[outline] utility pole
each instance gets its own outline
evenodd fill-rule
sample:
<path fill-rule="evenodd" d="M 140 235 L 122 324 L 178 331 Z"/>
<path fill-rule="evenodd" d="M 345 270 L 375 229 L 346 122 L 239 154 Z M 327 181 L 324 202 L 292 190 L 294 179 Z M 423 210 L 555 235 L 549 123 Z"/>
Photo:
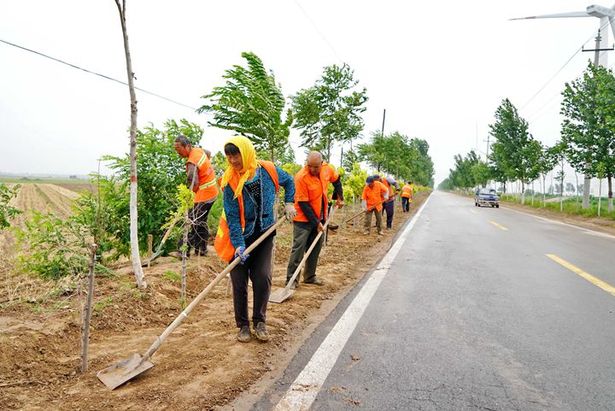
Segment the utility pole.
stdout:
<path fill-rule="evenodd" d="M 490 135 L 488 135 L 487 138 L 487 140 L 484 140 L 482 141 L 487 143 L 486 146 L 486 161 L 487 163 L 489 159 L 488 159 L 490 147 Z"/>
<path fill-rule="evenodd" d="M 601 48 L 602 38 L 599 28 L 597 35 L 595 39 L 595 49 L 588 49 L 582 48 L 582 52 L 594 52 L 594 65 L 599 67 L 600 63 L 600 52 L 605 51 L 609 51 L 614 50 L 615 47 L 607 48 Z M 591 179 L 592 177 L 587 171 L 584 175 L 583 191 L 583 195 L 582 208 L 585 209 L 589 208 L 589 202 Z M 586 166 L 589 170 L 589 161 Z"/>
<path fill-rule="evenodd" d="M 383 112 L 382 126 L 381 131 L 381 136 L 384 137 L 385 117 L 386 119 L 386 109 L 384 109 Z"/>

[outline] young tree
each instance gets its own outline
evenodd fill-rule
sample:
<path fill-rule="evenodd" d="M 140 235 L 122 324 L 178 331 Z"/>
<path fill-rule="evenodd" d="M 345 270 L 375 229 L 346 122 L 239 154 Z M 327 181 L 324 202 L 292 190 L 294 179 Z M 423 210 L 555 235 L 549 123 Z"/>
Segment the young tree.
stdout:
<path fill-rule="evenodd" d="M 611 120 L 615 114 L 613 93 L 615 92 L 615 80 L 611 71 L 601 66 L 594 66 L 591 62 L 582 77 L 566 84 L 563 93 L 563 99 L 560 112 L 564 117 L 561 134 L 565 146 L 566 156 L 571 165 L 577 170 L 585 174 L 583 199 L 582 208 L 589 208 L 589 184 L 591 177 L 596 175 L 598 164 L 604 164 L 606 176 L 609 182 L 609 204 L 612 209 L 612 198 L 611 179 L 615 172 L 615 124 Z"/>
<path fill-rule="evenodd" d="M 223 77 L 227 82 L 222 86 L 216 87 L 208 94 L 201 97 L 207 101 L 196 112 L 201 113 L 207 112 L 213 114 L 213 120 L 207 122 L 212 126 L 237 132 L 250 138 L 258 151 L 266 152 L 271 161 L 287 152 L 289 129 L 293 121 L 292 113 L 289 109 L 284 120 L 283 115 L 285 104 L 285 100 L 280 87 L 276 82 L 273 72 L 267 71 L 261 59 L 253 53 L 244 51 L 241 55 L 246 61 L 247 67 L 236 65 L 226 71 Z"/>
<path fill-rule="evenodd" d="M 536 164 L 540 155 L 540 144 L 528 133 L 528 122 L 519 116 L 516 108 L 508 99 L 504 99 L 495 114 L 496 122 L 490 125 L 490 133 L 496 140 L 492 146 L 492 159 L 498 163 L 497 167 L 505 172 L 508 178 L 521 181 L 522 204 L 524 201 L 525 186 L 537 178 L 539 173 Z"/>
<path fill-rule="evenodd" d="M 557 161 L 555 157 L 553 152 L 553 148 L 546 147 L 541 145 L 541 150 L 540 155 L 537 162 L 537 168 L 542 180 L 543 202 L 543 208 L 546 207 L 546 177 L 549 172 L 554 168 Z"/>
<path fill-rule="evenodd" d="M 356 92 L 358 81 L 354 79 L 354 72 L 347 64 L 340 66 L 334 65 L 325 67 L 322 78 L 318 80 L 314 86 L 300 91 L 292 98 L 292 103 L 295 120 L 295 127 L 301 130 L 301 135 L 303 139 L 302 146 L 322 151 L 326 160 L 330 162 L 332 146 L 336 142 L 347 142 L 356 139 L 362 130 L 364 125 L 361 115 L 366 109 L 365 104 L 368 100 L 366 88 Z"/>
<path fill-rule="evenodd" d="M 1 230 L 10 226 L 10 219 L 17 215 L 22 212 L 8 203 L 16 196 L 20 186 L 18 185 L 10 187 L 0 181 L 0 230 Z"/>
<path fill-rule="evenodd" d="M 146 284 L 141 264 L 138 240 L 137 188 L 137 164 L 136 160 L 137 132 L 137 103 L 134 85 L 134 75 L 129 47 L 128 37 L 126 23 L 126 0 L 115 0 L 119 15 L 122 30 L 129 90 L 131 119 L 130 124 L 130 225 L 131 260 L 138 288 L 145 288 Z"/>

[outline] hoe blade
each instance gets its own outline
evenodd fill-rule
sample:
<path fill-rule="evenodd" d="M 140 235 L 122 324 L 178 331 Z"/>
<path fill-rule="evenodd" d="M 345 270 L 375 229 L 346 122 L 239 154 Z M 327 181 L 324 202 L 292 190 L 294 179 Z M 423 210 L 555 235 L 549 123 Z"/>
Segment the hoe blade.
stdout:
<path fill-rule="evenodd" d="M 282 288 L 271 292 L 269 299 L 270 302 L 277 303 L 281 303 L 292 296 L 294 294 L 295 290 L 291 288 Z"/>
<path fill-rule="evenodd" d="M 142 361 L 142 357 L 136 353 L 130 357 L 106 368 L 98 372 L 97 376 L 101 382 L 110 389 L 112 390 L 120 386 L 140 374 L 146 371 L 154 366 L 154 364 L 148 361 Z"/>

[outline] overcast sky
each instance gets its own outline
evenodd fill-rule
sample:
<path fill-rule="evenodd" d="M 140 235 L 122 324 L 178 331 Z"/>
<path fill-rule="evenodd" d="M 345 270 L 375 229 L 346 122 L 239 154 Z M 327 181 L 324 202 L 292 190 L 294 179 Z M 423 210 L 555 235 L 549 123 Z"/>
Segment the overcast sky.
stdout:
<path fill-rule="evenodd" d="M 128 31 L 137 86 L 160 94 L 196 108 L 202 104 L 200 97 L 222 82 L 221 75 L 234 64 L 242 64 L 241 51 L 252 51 L 262 58 L 267 68 L 272 70 L 287 97 L 315 83 L 325 65 L 349 63 L 369 97 L 365 118 L 365 136 L 381 127 L 383 108 L 387 110 L 385 132 L 396 131 L 428 141 L 436 170 L 436 183 L 447 176 L 455 154 L 477 149 L 483 154 L 486 148 L 485 140 L 495 111 L 503 98 L 510 98 L 530 124 L 531 133 L 548 145 L 558 140 L 561 119 L 558 113 L 564 83 L 580 76 L 593 54 L 578 52 L 583 46 L 591 48 L 600 21 L 596 18 L 508 21 L 508 18 L 548 13 L 584 10 L 591 2 L 571 0 L 462 1 L 272 0 L 177 1 L 127 0 Z M 104 154 L 121 154 L 128 151 L 129 99 L 127 87 L 0 43 L 0 172 L 85 174 L 97 168 L 97 159 Z M 126 80 L 124 53 L 116 6 L 113 0 L 0 0 L 0 38 L 121 80 Z M 208 118 L 190 109 L 138 92 L 139 127 L 151 123 L 159 127 L 167 119 L 187 118 L 206 127 L 201 145 L 214 151 L 220 150 L 229 132 L 205 126 Z M 290 136 L 299 161 L 304 159 L 297 131 Z"/>

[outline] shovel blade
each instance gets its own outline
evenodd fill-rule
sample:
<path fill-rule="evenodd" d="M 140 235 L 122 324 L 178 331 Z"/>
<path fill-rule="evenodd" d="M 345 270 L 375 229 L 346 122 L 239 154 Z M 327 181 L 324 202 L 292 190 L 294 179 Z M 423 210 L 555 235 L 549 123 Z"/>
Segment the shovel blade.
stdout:
<path fill-rule="evenodd" d="M 136 353 L 130 357 L 108 367 L 98 372 L 97 376 L 102 383 L 108 388 L 112 390 L 120 386 L 140 374 L 148 370 L 154 366 L 154 364 L 148 361 L 142 361 L 142 357 Z"/>
<path fill-rule="evenodd" d="M 295 290 L 291 288 L 290 289 L 286 288 L 282 288 L 271 292 L 269 299 L 270 302 L 277 303 L 281 303 L 292 296 L 294 294 Z"/>

